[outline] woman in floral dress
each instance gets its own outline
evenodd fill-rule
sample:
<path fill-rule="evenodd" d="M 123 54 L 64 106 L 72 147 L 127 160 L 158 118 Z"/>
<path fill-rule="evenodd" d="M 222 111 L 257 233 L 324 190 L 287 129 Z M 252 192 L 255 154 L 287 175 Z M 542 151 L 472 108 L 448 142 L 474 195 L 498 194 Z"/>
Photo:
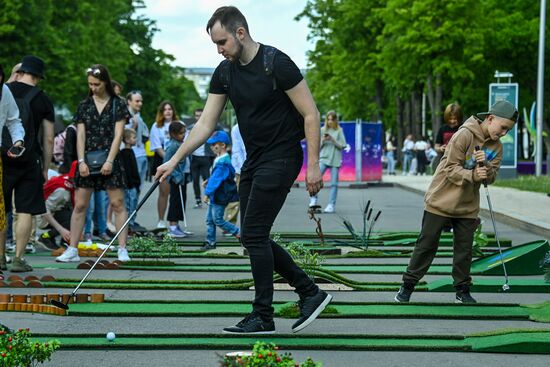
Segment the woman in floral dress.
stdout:
<path fill-rule="evenodd" d="M 70 247 L 60 256 L 55 259 L 60 262 L 76 262 L 80 261 L 77 248 L 82 232 L 85 220 L 86 211 L 93 191 L 106 190 L 116 219 L 115 225 L 118 231 L 127 219 L 128 214 L 125 207 L 124 196 L 125 179 L 118 155 L 125 123 L 129 117 L 128 111 L 125 102 L 116 95 L 113 89 L 108 71 L 104 65 L 96 64 L 87 70 L 87 78 L 89 89 L 88 97 L 81 101 L 73 118 L 77 126 L 77 144 L 78 170 L 75 180 L 75 204 L 71 219 L 71 230 Z M 108 156 L 101 168 L 101 174 L 95 175 L 90 175 L 90 170 L 85 159 L 86 153 L 99 150 L 108 150 Z M 122 261 L 130 261 L 126 247 L 127 229 L 124 229 L 118 239 L 119 246 L 118 253 L 118 259 Z"/>

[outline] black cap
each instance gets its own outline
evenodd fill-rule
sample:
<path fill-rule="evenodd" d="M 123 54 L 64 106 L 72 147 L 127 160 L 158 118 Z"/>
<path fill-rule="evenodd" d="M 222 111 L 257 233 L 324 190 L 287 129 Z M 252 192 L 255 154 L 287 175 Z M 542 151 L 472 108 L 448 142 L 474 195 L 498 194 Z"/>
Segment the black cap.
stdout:
<path fill-rule="evenodd" d="M 44 79 L 44 70 L 45 68 L 43 60 L 35 56 L 29 55 L 22 58 L 21 66 L 18 70 L 18 72 L 22 72 L 32 74 L 43 79 Z"/>

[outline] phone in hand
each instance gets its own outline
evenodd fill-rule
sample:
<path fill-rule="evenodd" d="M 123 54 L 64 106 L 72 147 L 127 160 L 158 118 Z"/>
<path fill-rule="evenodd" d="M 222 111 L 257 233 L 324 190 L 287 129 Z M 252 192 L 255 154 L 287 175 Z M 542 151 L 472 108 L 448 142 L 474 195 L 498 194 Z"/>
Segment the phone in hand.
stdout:
<path fill-rule="evenodd" d="M 23 146 L 13 146 L 7 151 L 15 158 L 20 157 L 24 152 L 25 151 L 25 147 Z"/>

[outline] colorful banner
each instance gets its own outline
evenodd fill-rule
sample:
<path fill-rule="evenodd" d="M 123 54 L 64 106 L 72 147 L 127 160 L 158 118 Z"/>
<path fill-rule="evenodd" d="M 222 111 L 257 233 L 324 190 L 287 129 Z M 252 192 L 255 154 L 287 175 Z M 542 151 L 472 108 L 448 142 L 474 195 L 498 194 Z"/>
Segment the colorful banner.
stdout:
<path fill-rule="evenodd" d="M 339 182 L 345 182 L 372 181 L 380 181 L 382 177 L 382 125 L 378 123 L 370 123 L 350 121 L 341 121 L 340 124 L 343 130 L 347 145 L 342 152 L 342 165 L 339 172 Z M 307 150 L 306 141 L 301 141 L 304 157 L 304 162 L 297 181 L 304 182 L 307 168 Z M 330 170 L 327 170 L 322 178 L 326 182 L 330 182 Z M 361 175 L 361 179 L 356 176 L 359 171 Z M 357 139 L 360 139 L 360 146 L 357 145 Z"/>
<path fill-rule="evenodd" d="M 382 123 L 362 123 L 361 140 L 361 182 L 376 181 L 381 181 L 383 168 L 382 165 L 382 159 L 383 151 L 382 146 L 383 138 Z"/>

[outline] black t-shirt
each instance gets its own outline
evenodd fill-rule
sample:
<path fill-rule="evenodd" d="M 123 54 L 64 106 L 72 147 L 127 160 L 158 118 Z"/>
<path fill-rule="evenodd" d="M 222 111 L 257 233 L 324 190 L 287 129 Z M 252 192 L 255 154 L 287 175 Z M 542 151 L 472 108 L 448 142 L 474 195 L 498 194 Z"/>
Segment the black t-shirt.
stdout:
<path fill-rule="evenodd" d="M 435 142 L 436 144 L 447 145 L 449 142 L 452 136 L 458 131 L 459 127 L 453 128 L 452 128 L 445 124 L 439 130 L 437 134 Z"/>
<path fill-rule="evenodd" d="M 238 62 L 231 62 L 229 68 L 229 86 L 226 92 L 220 78 L 220 64 L 215 70 L 210 83 L 210 94 L 227 94 L 236 112 L 239 127 L 247 153 L 247 159 L 243 167 L 244 170 L 264 161 L 275 159 L 294 157 L 302 154 L 300 142 L 304 137 L 304 120 L 284 91 L 294 88 L 303 78 L 298 68 L 292 60 L 283 52 L 277 51 L 274 58 L 272 75 L 267 75 L 264 69 L 263 57 L 264 53 L 264 45 L 260 45 L 258 52 L 251 62 L 246 65 L 242 65 Z M 277 89 L 273 91 L 273 78 L 275 78 Z"/>
<path fill-rule="evenodd" d="M 39 92 L 31 102 L 30 105 L 33 117 L 35 137 L 33 147 L 26 147 L 26 149 L 32 149 L 39 158 L 42 154 L 42 150 L 40 145 L 41 137 L 38 136 L 42 122 L 45 119 L 49 121 L 53 124 L 55 119 L 54 112 L 54 106 L 50 99 L 44 92 Z M 10 89 L 15 98 L 23 98 L 32 88 L 32 86 L 21 82 L 14 82 L 10 84 Z"/>

